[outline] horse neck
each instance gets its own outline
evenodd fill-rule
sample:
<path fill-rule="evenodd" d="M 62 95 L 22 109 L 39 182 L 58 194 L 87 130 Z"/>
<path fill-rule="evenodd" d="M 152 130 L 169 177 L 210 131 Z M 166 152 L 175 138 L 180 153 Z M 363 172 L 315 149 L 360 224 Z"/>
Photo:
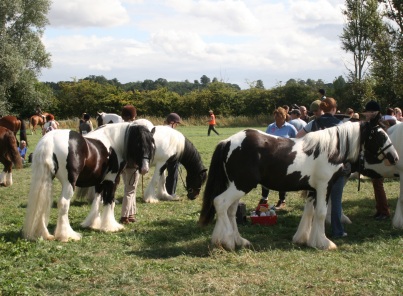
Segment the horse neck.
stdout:
<path fill-rule="evenodd" d="M 182 154 L 179 157 L 179 161 L 185 168 L 188 172 L 193 172 L 198 173 L 204 169 L 201 159 L 200 155 L 192 143 L 186 138 L 185 139 L 185 147 Z"/>

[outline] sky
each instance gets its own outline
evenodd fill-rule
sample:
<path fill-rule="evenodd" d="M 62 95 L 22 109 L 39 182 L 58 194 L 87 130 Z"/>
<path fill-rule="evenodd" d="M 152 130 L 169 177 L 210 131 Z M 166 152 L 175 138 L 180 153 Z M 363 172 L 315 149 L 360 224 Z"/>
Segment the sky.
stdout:
<path fill-rule="evenodd" d="M 341 75 L 346 77 L 349 56 L 341 48 L 340 38 L 345 21 L 341 12 L 345 3 L 341 0 L 145 0 L 53 0 L 48 16 L 49 22 L 42 39 L 47 51 L 51 54 L 52 68 L 42 70 L 40 81 L 70 81 L 84 78 L 90 75 L 101 75 L 109 79 L 115 78 L 122 83 L 162 79 L 170 81 L 200 80 L 203 75 L 223 82 L 237 84 L 243 89 L 247 89 L 258 80 L 262 80 L 265 87 L 269 88 L 283 84 L 290 79 L 321 79 L 327 84 Z"/>

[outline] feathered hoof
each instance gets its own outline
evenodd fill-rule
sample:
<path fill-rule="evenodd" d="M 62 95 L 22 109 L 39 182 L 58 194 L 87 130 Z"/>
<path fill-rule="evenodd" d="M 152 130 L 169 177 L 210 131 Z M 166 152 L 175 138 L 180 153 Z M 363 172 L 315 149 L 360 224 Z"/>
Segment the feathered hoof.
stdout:
<path fill-rule="evenodd" d="M 61 242 L 77 241 L 81 240 L 82 237 L 80 233 L 75 232 L 68 235 L 58 236 L 55 237 L 55 239 Z"/>
<path fill-rule="evenodd" d="M 164 196 L 159 196 L 159 200 L 162 201 L 178 201 L 181 199 L 178 196 L 174 195 L 162 195 Z"/>
<path fill-rule="evenodd" d="M 159 201 L 160 200 L 155 198 L 151 197 L 153 198 L 143 198 L 143 201 L 146 203 L 158 203 Z"/>

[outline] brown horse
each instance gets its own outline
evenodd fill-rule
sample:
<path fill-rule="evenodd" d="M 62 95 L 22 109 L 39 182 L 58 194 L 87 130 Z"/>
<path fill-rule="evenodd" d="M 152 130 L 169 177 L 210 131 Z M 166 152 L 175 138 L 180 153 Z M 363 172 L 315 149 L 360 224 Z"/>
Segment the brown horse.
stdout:
<path fill-rule="evenodd" d="M 11 186 L 13 182 L 12 177 L 12 167 L 14 163 L 15 169 L 20 169 L 22 166 L 22 159 L 18 151 L 17 146 L 16 139 L 14 133 L 10 130 L 4 127 L 0 126 L 0 162 L 4 165 L 4 169 L 0 174 L 0 186 Z"/>
<path fill-rule="evenodd" d="M 36 134 L 36 127 L 39 126 L 41 127 L 41 131 L 45 122 L 44 117 L 37 115 L 34 115 L 30 117 L 29 122 L 29 127 L 31 130 L 31 134 Z M 48 114 L 48 113 L 43 113 L 43 116 L 49 115 Z"/>
<path fill-rule="evenodd" d="M 18 117 L 9 115 L 10 116 L 5 116 L 1 118 L 0 119 L 0 126 L 4 127 L 8 129 L 14 133 L 15 137 L 16 137 L 18 131 L 20 131 L 20 141 L 25 140 L 28 146 L 25 123 L 22 119 Z M 17 142 L 17 147 L 19 144 L 17 140 Z"/>

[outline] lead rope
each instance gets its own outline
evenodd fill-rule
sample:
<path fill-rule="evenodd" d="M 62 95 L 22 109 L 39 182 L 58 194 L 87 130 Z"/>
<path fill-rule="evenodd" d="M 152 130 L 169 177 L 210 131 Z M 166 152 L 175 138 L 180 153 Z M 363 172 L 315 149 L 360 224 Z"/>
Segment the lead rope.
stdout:
<path fill-rule="evenodd" d="M 187 191 L 187 188 L 183 179 L 182 174 L 182 170 L 180 165 L 179 167 L 179 175 L 183 185 L 186 191 Z"/>

